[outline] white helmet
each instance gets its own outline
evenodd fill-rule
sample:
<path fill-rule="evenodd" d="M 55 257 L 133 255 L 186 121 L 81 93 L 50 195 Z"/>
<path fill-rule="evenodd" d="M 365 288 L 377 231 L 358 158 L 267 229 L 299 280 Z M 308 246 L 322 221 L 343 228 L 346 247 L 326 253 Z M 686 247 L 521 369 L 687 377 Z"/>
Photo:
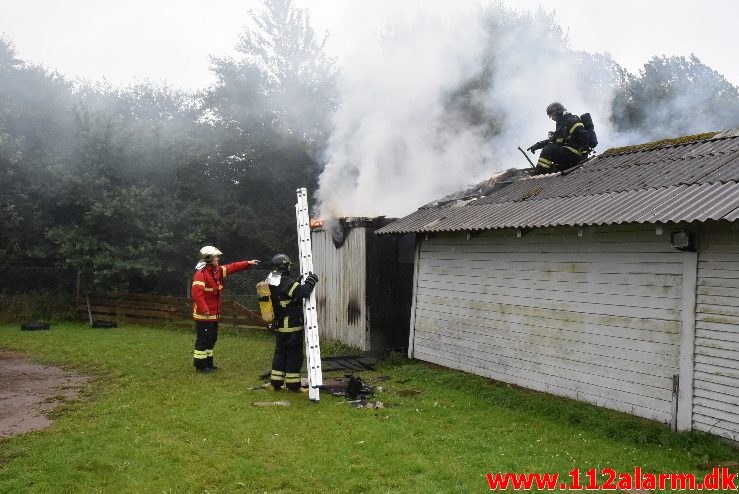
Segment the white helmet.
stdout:
<path fill-rule="evenodd" d="M 200 251 L 200 259 L 207 262 L 211 262 L 214 256 L 221 256 L 222 252 L 217 248 L 213 246 L 204 246 Z"/>

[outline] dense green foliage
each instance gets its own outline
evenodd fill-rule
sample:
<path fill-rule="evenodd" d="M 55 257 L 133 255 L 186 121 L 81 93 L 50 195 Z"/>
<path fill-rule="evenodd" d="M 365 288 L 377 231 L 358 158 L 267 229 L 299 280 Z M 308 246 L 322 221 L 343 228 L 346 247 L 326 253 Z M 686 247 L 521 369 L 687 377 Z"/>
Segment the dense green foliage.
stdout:
<path fill-rule="evenodd" d="M 305 395 L 249 389 L 263 384 L 257 376 L 269 368 L 274 337 L 264 331 L 223 332 L 215 349 L 221 372 L 196 376 L 191 364 L 192 330 L 128 327 L 102 331 L 72 324 L 53 326 L 50 331 L 22 332 L 15 326 L 0 326 L 0 348 L 31 354 L 37 362 L 57 365 L 92 378 L 79 401 L 69 402 L 53 413 L 56 422 L 48 429 L 0 441 L 0 492 L 45 493 L 200 493 L 263 492 L 466 493 L 487 491 L 486 472 L 566 473 L 572 469 L 609 468 L 630 474 L 636 466 L 650 473 L 689 472 L 704 475 L 698 464 L 736 459 L 736 451 L 715 437 L 699 434 L 673 434 L 663 425 L 582 403 L 518 389 L 460 372 L 395 358 L 374 371 L 360 374 L 365 381 L 383 388 L 374 398 L 387 406 L 381 409 L 354 409 L 342 398 L 322 393 L 320 404 L 312 404 Z M 289 400 L 291 407 L 257 408 L 252 401 Z"/>
<path fill-rule="evenodd" d="M 315 156 L 325 143 L 326 119 L 332 108 L 334 68 L 301 11 L 282 1 L 269 2 L 269 9 L 251 19 L 257 27 L 246 31 L 239 47 L 242 58 L 215 62 L 218 83 L 196 95 L 147 82 L 121 89 L 104 84 L 72 83 L 56 73 L 17 60 L 9 43 L 0 41 L 0 256 L 17 264 L 75 267 L 94 273 L 97 286 L 163 293 L 183 286 L 183 276 L 191 272 L 201 245 L 216 244 L 226 254 L 225 261 L 270 257 L 277 251 L 297 252 L 294 219 L 295 188 L 305 186 L 314 191 L 319 168 Z M 266 52 L 252 38 L 259 26 L 266 26 L 279 55 Z M 300 101 L 309 101 L 316 111 L 306 112 Z"/>
<path fill-rule="evenodd" d="M 92 273 L 97 287 L 163 293 L 179 291 L 202 245 L 215 244 L 225 252 L 225 261 L 269 257 L 280 250 L 295 255 L 294 192 L 298 186 L 315 190 L 330 132 L 330 120 L 339 102 L 336 67 L 324 50 L 325 39 L 315 34 L 307 14 L 286 0 L 265 0 L 265 10 L 251 16 L 237 46 L 237 57 L 212 60 L 217 83 L 193 94 L 148 82 L 126 87 L 67 80 L 56 72 L 17 59 L 10 42 L 0 39 L 0 256 L 11 264 L 79 268 Z M 578 53 L 567 49 L 567 38 L 552 16 L 538 12 L 534 18 L 491 7 L 483 11 L 490 49 L 473 74 L 445 96 L 445 119 L 454 133 L 473 128 L 486 137 L 496 136 L 507 123 L 504 112 L 490 103 L 490 94 L 505 94 L 507 87 L 497 87 L 496 70 L 516 70 L 516 64 L 545 66 L 555 59 L 578 69 L 579 91 L 614 94 L 612 122 L 619 131 L 659 138 L 738 126 L 739 98 L 736 87 L 694 57 L 654 57 L 637 76 L 628 73 L 607 55 Z M 532 60 L 510 56 L 525 43 Z M 444 146 L 444 135 L 429 147 Z"/>

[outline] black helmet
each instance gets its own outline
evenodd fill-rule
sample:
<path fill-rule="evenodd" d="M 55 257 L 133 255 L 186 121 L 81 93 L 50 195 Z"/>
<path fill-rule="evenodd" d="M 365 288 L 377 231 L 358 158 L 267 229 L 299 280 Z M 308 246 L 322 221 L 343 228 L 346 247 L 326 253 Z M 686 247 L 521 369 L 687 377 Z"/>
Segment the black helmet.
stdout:
<path fill-rule="evenodd" d="M 550 116 L 554 114 L 561 114 L 565 112 L 566 110 L 564 106 L 561 103 L 557 102 L 553 102 L 547 106 L 546 113 L 547 111 L 547 116 Z"/>
<path fill-rule="evenodd" d="M 278 254 L 272 257 L 271 263 L 274 270 L 289 271 L 292 264 L 289 257 L 285 254 Z"/>

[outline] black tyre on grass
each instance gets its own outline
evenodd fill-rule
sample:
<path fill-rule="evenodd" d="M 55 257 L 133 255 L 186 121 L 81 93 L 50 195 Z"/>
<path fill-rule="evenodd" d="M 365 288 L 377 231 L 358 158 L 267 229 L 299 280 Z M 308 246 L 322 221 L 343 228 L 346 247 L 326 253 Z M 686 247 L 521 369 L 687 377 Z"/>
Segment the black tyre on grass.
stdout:
<path fill-rule="evenodd" d="M 113 321 L 102 320 L 100 321 L 93 321 L 92 326 L 94 328 L 115 328 L 117 327 L 117 323 Z"/>
<path fill-rule="evenodd" d="M 21 330 L 26 331 L 49 330 L 51 325 L 48 323 L 34 322 L 32 323 L 25 323 L 21 324 Z"/>

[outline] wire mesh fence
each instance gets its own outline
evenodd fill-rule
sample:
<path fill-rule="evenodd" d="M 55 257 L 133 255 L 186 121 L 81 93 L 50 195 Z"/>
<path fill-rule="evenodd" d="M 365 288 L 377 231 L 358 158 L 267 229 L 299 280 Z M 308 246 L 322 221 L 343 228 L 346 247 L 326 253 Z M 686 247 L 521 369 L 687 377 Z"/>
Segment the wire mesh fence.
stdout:
<path fill-rule="evenodd" d="M 82 272 L 72 269 L 45 267 L 12 266 L 4 269 L 3 281 L 0 285 L 0 321 L 5 322 L 30 321 L 71 320 L 78 318 L 76 303 L 77 296 L 81 297 L 84 304 L 85 296 L 101 290 L 107 293 L 96 280 L 95 273 L 89 272 Z M 258 310 L 258 298 L 256 294 L 256 284 L 266 278 L 270 270 L 249 269 L 228 276 L 225 283 L 224 299 L 234 300 L 243 306 L 252 310 Z M 182 289 L 169 295 L 190 297 L 189 289 L 192 281 L 192 273 L 182 273 Z"/>
<path fill-rule="evenodd" d="M 256 293 L 256 284 L 266 278 L 270 271 L 257 269 L 248 269 L 248 270 L 235 273 L 228 276 L 225 281 L 224 298 L 234 300 L 245 307 L 254 310 L 258 310 L 258 297 Z"/>
<path fill-rule="evenodd" d="M 48 321 L 54 319 L 66 319 L 74 314 L 74 307 L 77 285 L 77 274 L 75 270 L 71 269 L 48 267 L 6 266 L 3 270 L 3 279 L 0 285 L 0 297 L 3 301 L 0 305 L 0 318 L 4 321 L 33 320 Z"/>

